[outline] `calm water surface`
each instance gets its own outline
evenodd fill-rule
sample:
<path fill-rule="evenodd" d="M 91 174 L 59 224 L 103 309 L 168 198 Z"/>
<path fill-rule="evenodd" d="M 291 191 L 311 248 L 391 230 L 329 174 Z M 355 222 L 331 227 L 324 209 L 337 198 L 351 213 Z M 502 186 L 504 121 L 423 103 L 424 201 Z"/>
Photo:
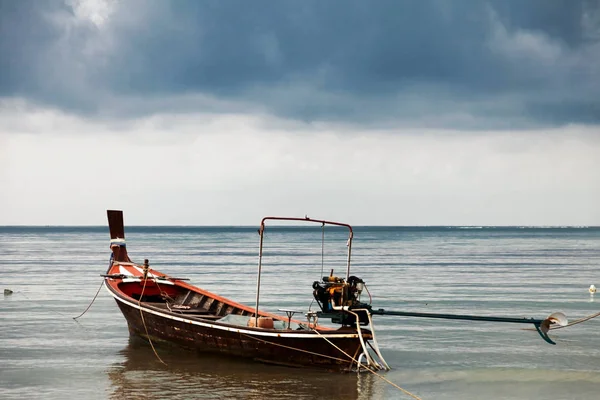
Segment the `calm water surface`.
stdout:
<path fill-rule="evenodd" d="M 172 399 L 261 398 L 404 399 L 408 397 L 373 375 L 341 374 L 264 365 L 220 357 L 192 354 L 176 348 L 157 348 L 167 367 L 158 362 L 147 343 L 129 338 L 126 323 L 112 298 L 103 289 L 91 310 L 77 322 L 72 319 L 86 308 L 98 288 L 109 261 L 108 234 L 106 227 L 0 227 L 0 289 L 9 288 L 16 293 L 0 298 L 0 398 Z M 587 291 L 590 283 L 600 287 L 600 228 L 484 228 L 480 229 L 357 227 L 355 232 L 352 273 L 366 280 L 375 308 L 541 318 L 555 311 L 564 311 L 571 320 L 600 311 L 600 293 L 595 300 Z M 424 399 L 530 399 L 548 397 L 555 399 L 596 399 L 600 390 L 600 319 L 551 333 L 558 345 L 548 345 L 534 332 L 520 330 L 521 326 L 378 316 L 375 323 L 382 350 L 392 369 L 385 377 Z M 251 306 L 254 302 L 258 238 L 256 228 L 232 227 L 132 227 L 127 229 L 128 250 L 134 262 L 149 258 L 152 267 L 172 275 L 191 278 L 192 283 Z M 320 227 L 267 229 L 261 305 L 271 312 L 283 307 L 306 310 L 311 306 L 312 282 L 333 268 L 336 274 L 345 275 L 345 231 L 326 229 L 323 252 Z"/>

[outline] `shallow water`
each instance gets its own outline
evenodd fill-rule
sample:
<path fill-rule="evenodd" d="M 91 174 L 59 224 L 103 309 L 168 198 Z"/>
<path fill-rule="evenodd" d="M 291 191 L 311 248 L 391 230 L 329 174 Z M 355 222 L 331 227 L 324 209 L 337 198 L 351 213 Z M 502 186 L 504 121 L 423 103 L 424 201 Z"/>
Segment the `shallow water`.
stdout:
<path fill-rule="evenodd" d="M 0 227 L 0 288 L 10 288 L 16 293 L 0 298 L 0 398 L 182 398 L 288 398 L 379 399 L 410 398 L 373 375 L 341 374 L 271 366 L 220 357 L 192 354 L 169 346 L 157 350 L 168 366 L 161 365 L 146 342 L 130 339 L 125 321 L 104 288 L 90 310 L 77 323 L 72 319 L 86 308 L 101 283 L 100 275 L 108 266 L 108 233 L 106 227 Z M 357 227 L 353 244 L 352 273 L 366 280 L 375 308 L 542 318 L 554 311 L 564 311 L 571 320 L 600 311 L 600 297 L 593 299 L 586 289 L 593 283 L 600 287 L 600 228 L 555 229 L 500 228 L 490 229 Z M 384 374 L 386 378 L 425 399 L 529 399 L 547 395 L 555 399 L 596 399 L 600 384 L 600 319 L 550 333 L 557 346 L 548 345 L 534 332 L 523 330 L 517 325 L 419 319 L 377 316 L 376 327 L 382 350 L 393 370 Z M 149 258 L 152 267 L 172 275 L 190 278 L 194 284 L 252 306 L 255 298 L 258 235 L 255 228 L 127 227 L 128 250 L 134 262 Z M 333 269 L 336 275 L 345 275 L 345 232 L 328 228 L 322 252 L 320 227 L 266 230 L 261 307 L 274 312 L 280 307 L 307 310 L 311 304 L 312 282 Z"/>

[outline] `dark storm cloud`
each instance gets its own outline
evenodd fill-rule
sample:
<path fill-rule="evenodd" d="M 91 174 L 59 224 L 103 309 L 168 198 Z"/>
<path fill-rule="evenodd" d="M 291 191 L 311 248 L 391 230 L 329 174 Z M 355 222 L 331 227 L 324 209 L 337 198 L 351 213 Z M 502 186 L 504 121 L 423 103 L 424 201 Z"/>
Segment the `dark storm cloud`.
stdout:
<path fill-rule="evenodd" d="M 75 112 L 92 113 L 144 113 L 200 107 L 254 109 L 301 120 L 404 121 L 463 128 L 504 127 L 600 122 L 600 8 L 597 1 L 500 0 L 487 2 L 461 1 L 195 1 L 122 1 L 105 24 L 98 26 L 87 20 L 73 23 L 75 12 L 68 3 L 0 0 L 0 95 L 22 97 Z M 201 94 L 222 103 L 178 101 L 167 100 L 183 95 Z"/>
<path fill-rule="evenodd" d="M 61 34 L 56 29 L 40 19 L 43 12 L 50 12 L 63 4 L 58 1 L 46 3 L 45 2 L 19 1 L 1 0 L 0 5 L 0 92 L 4 96 L 24 92 L 36 96 L 35 83 L 31 81 L 39 79 L 34 72 L 37 55 L 59 38 Z"/>

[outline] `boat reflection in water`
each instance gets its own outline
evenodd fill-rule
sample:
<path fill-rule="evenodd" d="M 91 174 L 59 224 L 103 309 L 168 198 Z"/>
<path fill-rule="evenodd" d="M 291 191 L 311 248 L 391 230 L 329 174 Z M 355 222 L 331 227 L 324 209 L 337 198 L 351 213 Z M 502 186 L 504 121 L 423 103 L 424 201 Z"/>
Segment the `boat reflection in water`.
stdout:
<path fill-rule="evenodd" d="M 131 336 L 128 346 L 120 352 L 125 360 L 114 365 L 107 371 L 111 386 L 110 399 L 123 399 L 136 398 L 151 399 L 178 398 L 183 399 L 200 398 L 213 399 L 224 398 L 242 399 L 319 398 L 324 395 L 329 399 L 366 399 L 373 398 L 373 388 L 377 377 L 370 374 L 360 374 L 352 373 L 336 375 L 334 380 L 330 373 L 318 370 L 267 365 L 244 360 L 203 353 L 198 355 L 170 345 L 167 352 L 161 347 L 157 349 L 166 366 L 160 363 L 146 340 Z"/>

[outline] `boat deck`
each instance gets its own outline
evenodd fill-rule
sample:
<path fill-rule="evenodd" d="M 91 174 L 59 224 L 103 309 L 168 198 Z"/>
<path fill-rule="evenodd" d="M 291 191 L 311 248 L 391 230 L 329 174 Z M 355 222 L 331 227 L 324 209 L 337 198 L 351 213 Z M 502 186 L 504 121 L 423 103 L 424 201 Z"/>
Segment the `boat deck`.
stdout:
<path fill-rule="evenodd" d="M 201 308 L 183 308 L 171 305 L 167 303 L 161 302 L 142 302 L 143 305 L 150 308 L 154 308 L 171 312 L 177 314 L 181 314 L 186 316 L 204 319 L 213 319 L 211 320 L 221 319 L 223 316 L 216 315 L 208 310 Z"/>
<path fill-rule="evenodd" d="M 187 318 L 206 320 L 218 321 L 226 324 L 240 326 L 248 326 L 248 322 L 252 317 L 251 315 L 229 314 L 224 316 L 215 314 L 203 308 L 182 308 L 182 306 L 173 305 L 163 302 L 141 302 L 145 307 L 157 309 L 184 316 Z M 290 320 L 290 328 L 288 328 L 288 321 L 274 319 L 274 330 L 299 330 L 306 329 L 303 325 Z"/>

